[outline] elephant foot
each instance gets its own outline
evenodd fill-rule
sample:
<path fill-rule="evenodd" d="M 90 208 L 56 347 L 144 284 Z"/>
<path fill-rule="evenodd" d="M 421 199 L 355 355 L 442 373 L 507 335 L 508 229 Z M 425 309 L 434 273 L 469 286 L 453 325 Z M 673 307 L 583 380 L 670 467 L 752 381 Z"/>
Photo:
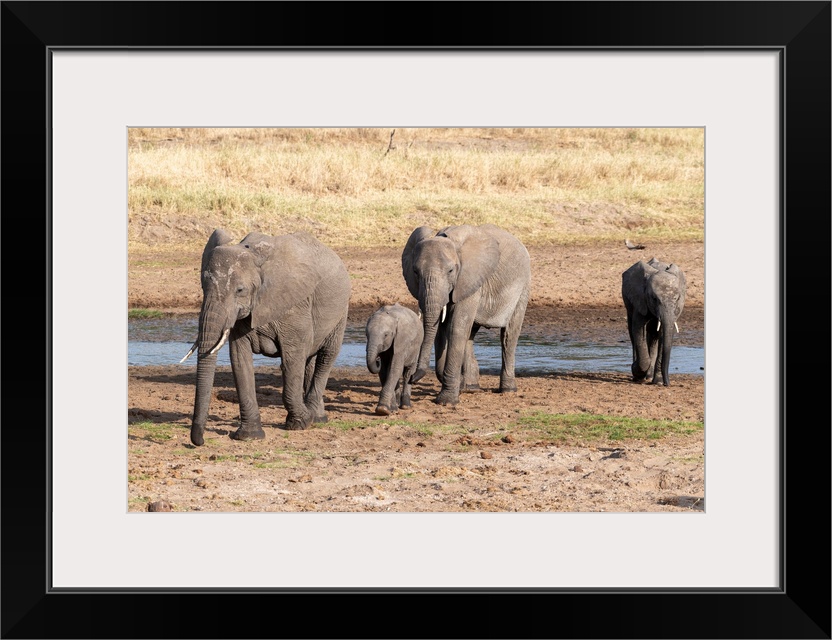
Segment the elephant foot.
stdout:
<path fill-rule="evenodd" d="M 466 393 L 475 393 L 480 391 L 482 389 L 478 383 L 473 383 L 471 384 L 466 384 L 461 388 L 461 392 Z"/>
<path fill-rule="evenodd" d="M 401 401 L 399 407 L 401 409 L 410 409 L 412 406 L 410 399 L 406 399 Z"/>
<path fill-rule="evenodd" d="M 313 422 L 316 423 L 324 423 L 328 422 L 328 417 L 325 415 L 319 415 L 314 418 Z"/>
<path fill-rule="evenodd" d="M 296 416 L 291 416 L 286 419 L 285 428 L 287 430 L 304 430 L 309 427 L 313 423 L 311 418 L 305 420 L 300 418 Z"/>
<path fill-rule="evenodd" d="M 378 404 L 375 410 L 375 414 L 381 416 L 386 416 L 390 415 L 395 412 L 396 412 L 396 408 L 381 404 Z"/>
<path fill-rule="evenodd" d="M 204 428 L 193 428 L 192 426 L 190 437 L 192 443 L 196 446 L 202 446 L 204 443 Z"/>
<path fill-rule="evenodd" d="M 509 383 L 501 383 L 499 390 L 500 393 L 512 393 L 517 392 L 517 386 L 513 381 Z"/>
<path fill-rule="evenodd" d="M 458 404 L 459 400 L 458 395 L 453 393 L 449 391 L 443 390 L 438 395 L 434 402 L 437 404 L 445 406 L 449 405 L 453 406 Z"/>
<path fill-rule="evenodd" d="M 262 427 L 250 428 L 246 428 L 240 427 L 238 430 L 230 434 L 230 438 L 241 441 L 247 441 L 265 439 L 265 433 Z"/>

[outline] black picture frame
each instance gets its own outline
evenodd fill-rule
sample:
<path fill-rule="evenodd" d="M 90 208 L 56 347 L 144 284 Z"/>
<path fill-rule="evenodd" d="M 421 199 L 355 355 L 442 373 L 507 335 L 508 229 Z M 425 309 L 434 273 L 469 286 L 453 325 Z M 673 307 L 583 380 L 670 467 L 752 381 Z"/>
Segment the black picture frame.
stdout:
<path fill-rule="evenodd" d="M 6 308 L 18 313 L 4 315 L 4 419 L 2 437 L 2 638 L 425 637 L 718 638 L 830 638 L 830 480 L 829 375 L 830 211 L 830 2 L 536 2 L 444 3 L 144 2 L 69 2 L 2 2 L 2 193 L 4 237 L 3 278 Z M 780 268 L 783 303 L 780 313 L 781 411 L 781 585 L 775 590 L 576 591 L 512 590 L 354 590 L 161 592 L 157 591 L 53 593 L 49 588 L 48 563 L 51 394 L 50 363 L 51 292 L 49 287 L 50 237 L 49 110 L 50 51 L 69 47 L 83 49 L 178 48 L 199 50 L 217 48 L 460 48 L 474 50 L 509 48 L 778 50 L 782 77 Z M 36 261 L 23 272 L 19 264 L 34 248 Z M 810 286 L 812 305 L 798 307 Z M 79 495 L 79 518 L 88 506 Z M 31 328 L 13 320 L 20 317 L 34 323 Z"/>

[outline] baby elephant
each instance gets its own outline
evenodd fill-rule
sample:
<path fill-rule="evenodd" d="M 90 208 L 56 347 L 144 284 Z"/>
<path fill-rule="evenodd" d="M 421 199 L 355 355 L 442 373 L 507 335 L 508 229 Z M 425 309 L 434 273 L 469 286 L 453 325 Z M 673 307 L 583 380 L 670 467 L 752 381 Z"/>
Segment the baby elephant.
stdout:
<path fill-rule="evenodd" d="M 388 415 L 395 412 L 400 408 L 410 408 L 411 377 L 417 368 L 419 353 L 424 334 L 423 326 L 420 317 L 409 309 L 397 303 L 379 308 L 368 320 L 366 327 L 366 349 L 367 367 L 371 373 L 378 373 L 382 387 L 378 404 L 375 410 L 376 415 Z"/>

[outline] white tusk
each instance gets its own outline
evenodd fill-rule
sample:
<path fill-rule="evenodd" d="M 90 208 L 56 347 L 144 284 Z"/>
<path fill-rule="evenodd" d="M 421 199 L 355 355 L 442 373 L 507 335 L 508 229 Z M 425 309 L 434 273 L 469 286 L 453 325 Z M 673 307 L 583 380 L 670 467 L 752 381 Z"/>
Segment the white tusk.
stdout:
<path fill-rule="evenodd" d="M 198 341 L 199 340 L 197 340 L 190 349 L 187 353 L 180 361 L 180 363 L 182 363 L 186 360 L 193 354 L 197 347 Z"/>
<path fill-rule="evenodd" d="M 657 330 L 658 332 L 661 328 L 661 321 L 658 322 Z"/>
<path fill-rule="evenodd" d="M 447 308 L 447 304 L 444 306 L 443 307 L 440 322 L 440 324 L 444 322 L 446 317 Z"/>
<path fill-rule="evenodd" d="M 674 323 L 675 329 L 676 329 L 676 333 L 680 333 L 679 332 L 678 324 L 675 322 Z"/>
<path fill-rule="evenodd" d="M 219 342 L 207 355 L 212 355 L 218 351 L 225 343 L 229 334 L 230 329 L 226 329 L 221 338 Z"/>

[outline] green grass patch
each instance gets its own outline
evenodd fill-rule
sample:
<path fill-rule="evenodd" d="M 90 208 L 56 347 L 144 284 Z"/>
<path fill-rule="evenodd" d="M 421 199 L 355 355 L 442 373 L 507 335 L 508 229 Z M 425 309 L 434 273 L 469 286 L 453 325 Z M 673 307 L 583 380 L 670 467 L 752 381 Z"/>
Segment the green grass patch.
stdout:
<path fill-rule="evenodd" d="M 450 424 L 434 424 L 415 422 L 403 419 L 387 419 L 379 418 L 376 420 L 335 420 L 327 422 L 324 426 L 346 431 L 356 429 L 364 429 L 370 427 L 376 428 L 382 426 L 387 426 L 406 427 L 412 429 L 420 435 L 428 437 L 439 434 L 467 433 L 466 429 L 460 425 Z"/>
<path fill-rule="evenodd" d="M 276 461 L 262 462 L 257 462 L 253 464 L 254 468 L 261 469 L 290 468 L 294 468 L 300 465 L 297 460 L 274 460 Z"/>
<path fill-rule="evenodd" d="M 260 460 L 253 462 L 254 468 L 263 469 L 288 468 L 295 468 L 305 464 L 315 457 L 315 453 L 304 451 L 300 451 L 288 449 L 275 449 L 271 458 L 266 460 Z M 263 454 L 259 454 L 258 458 L 264 457 Z M 241 459 L 246 456 L 240 456 Z"/>
<path fill-rule="evenodd" d="M 187 428 L 182 425 L 176 425 L 168 423 L 154 423 L 150 421 L 144 421 L 132 424 L 129 428 L 128 433 L 137 437 L 143 437 L 155 441 L 162 442 L 170 440 L 174 437 L 174 433 L 175 429 Z"/>
<path fill-rule="evenodd" d="M 128 309 L 128 319 L 143 319 L 160 318 L 165 316 L 164 312 L 158 310 L 148 309 Z"/>
<path fill-rule="evenodd" d="M 577 442 L 581 443 L 632 440 L 654 440 L 673 435 L 689 436 L 700 432 L 705 428 L 702 422 L 690 421 L 658 420 L 584 413 L 580 414 L 553 414 L 542 412 L 534 412 L 519 418 L 515 425 L 526 433 L 512 429 L 512 434 L 532 438 L 542 438 L 556 442 Z"/>

